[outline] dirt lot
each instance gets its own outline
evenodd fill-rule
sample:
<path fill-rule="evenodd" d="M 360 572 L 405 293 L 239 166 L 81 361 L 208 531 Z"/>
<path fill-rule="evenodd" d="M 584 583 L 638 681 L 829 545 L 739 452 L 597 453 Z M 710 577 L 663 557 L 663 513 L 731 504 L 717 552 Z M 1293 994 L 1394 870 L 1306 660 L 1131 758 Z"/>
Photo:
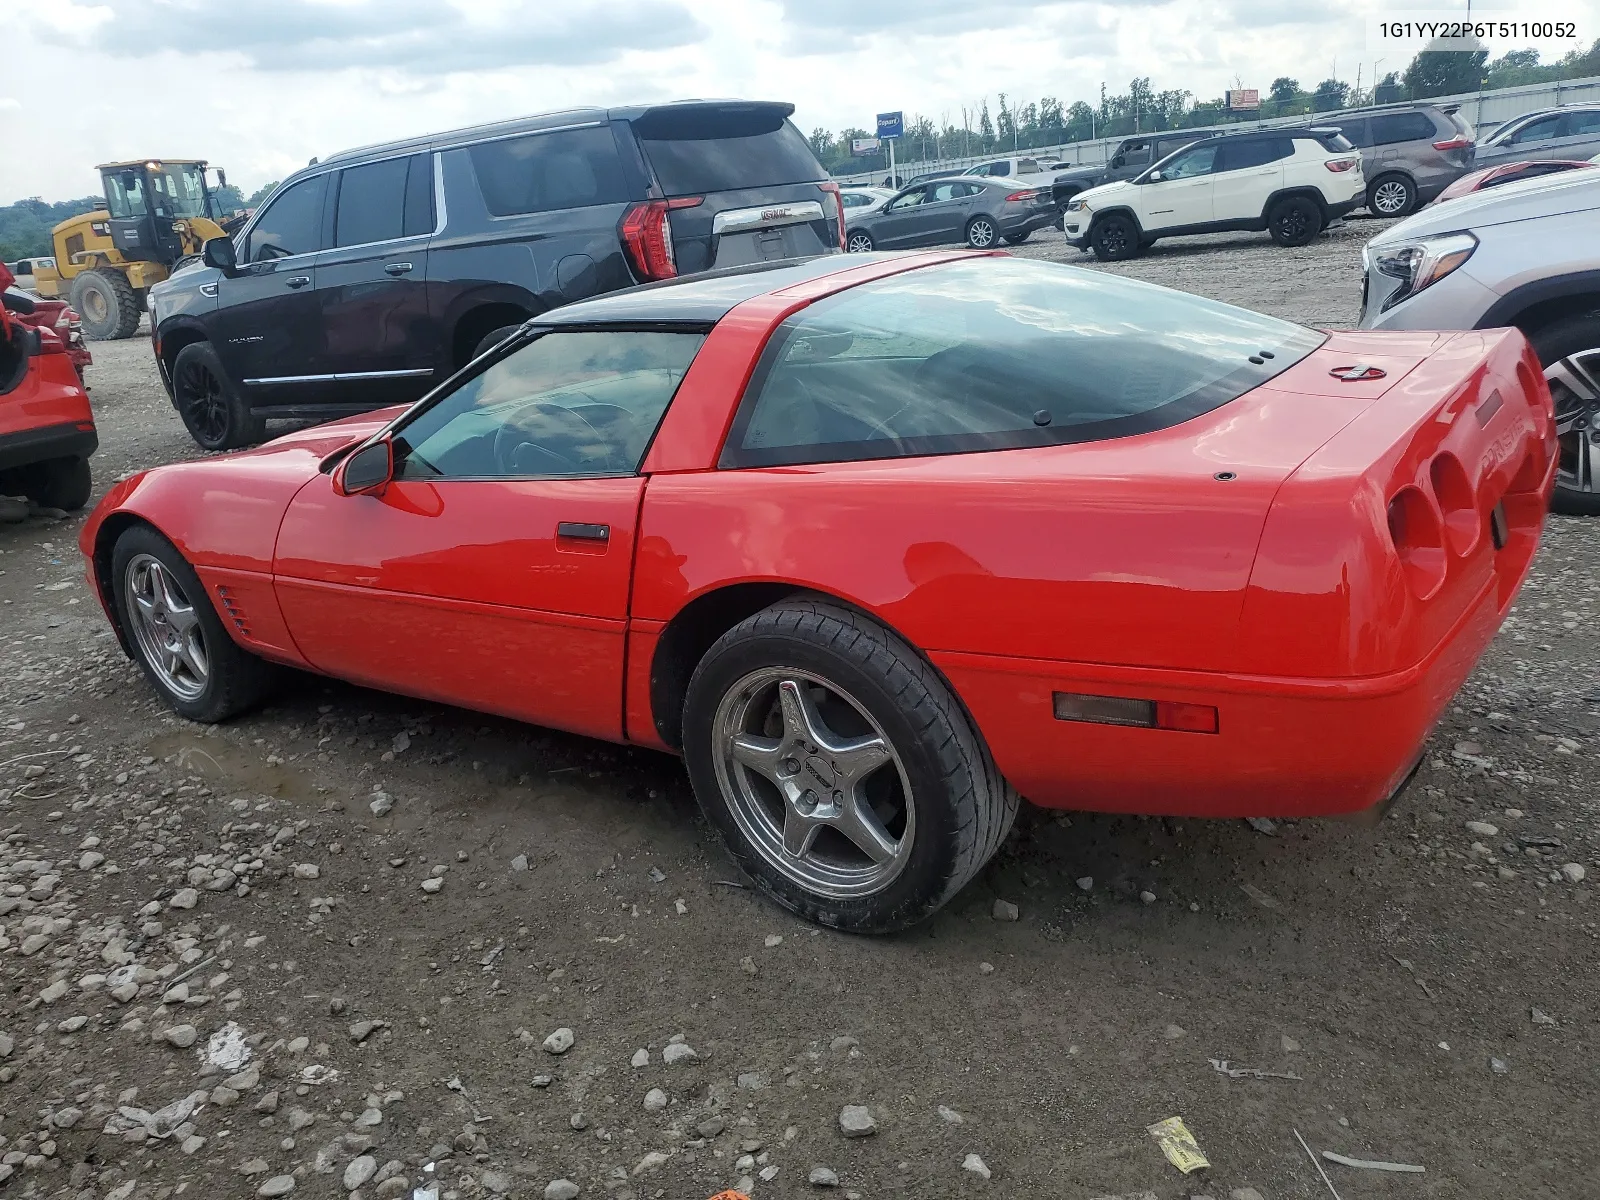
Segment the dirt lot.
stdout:
<path fill-rule="evenodd" d="M 1421 1176 L 1325 1166 L 1343 1198 L 1595 1196 L 1600 879 L 1600 524 L 1557 518 L 1510 623 L 1448 716 L 1412 789 L 1381 826 L 1151 820 L 1027 811 L 992 867 L 938 918 L 908 936 L 868 942 L 805 928 L 741 888 L 701 822 L 677 761 L 302 677 L 258 714 L 212 730 L 172 718 L 117 648 L 81 578 L 75 519 L 0 527 L 0 1196 L 133 1200 L 281 1195 L 388 1197 L 568 1196 L 697 1200 L 738 1182 L 758 1197 L 1321 1197 L 1329 1192 L 1300 1145 L 1427 1167 Z M 1168 243 L 1120 271 L 1317 324 L 1356 319 L 1359 244 L 1375 226 L 1356 223 L 1297 253 L 1248 235 Z M 146 340 L 94 346 L 99 481 L 193 453 L 157 382 Z M 1186 1179 L 1167 1163 L 1146 1126 L 1180 1114 L 1214 1166 Z M 1085 262 L 1053 232 L 1034 237 L 1027 253 Z M 876 1133 L 845 1139 L 843 1106 L 866 1105 Z M 1226 1078 L 1211 1059 L 1293 1077 Z M 993 919 L 996 898 L 1017 904 L 1019 921 Z M 564 1054 L 544 1048 L 558 1028 L 574 1038 Z"/>

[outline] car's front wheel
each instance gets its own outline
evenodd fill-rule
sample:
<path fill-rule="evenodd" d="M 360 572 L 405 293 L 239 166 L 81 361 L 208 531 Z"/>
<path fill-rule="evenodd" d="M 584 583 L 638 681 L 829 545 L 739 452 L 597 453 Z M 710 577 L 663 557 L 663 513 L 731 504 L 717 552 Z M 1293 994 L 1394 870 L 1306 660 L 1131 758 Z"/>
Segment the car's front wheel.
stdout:
<path fill-rule="evenodd" d="M 222 721 L 254 705 L 265 695 L 273 679 L 274 668 L 239 647 L 226 632 L 197 575 L 175 547 L 152 527 L 137 524 L 123 532 L 113 547 L 111 581 L 115 608 L 128 642 L 144 672 L 170 706 L 186 719 L 210 723 Z"/>
<path fill-rule="evenodd" d="M 737 863 L 762 891 L 805 919 L 852 932 L 887 933 L 909 927 L 937 910 L 960 890 L 994 854 L 1015 818 L 1020 799 L 1000 775 L 976 730 L 946 685 L 909 645 L 870 618 L 825 602 L 796 599 L 770 607 L 732 628 L 706 653 L 691 679 L 684 711 L 684 753 L 700 806 Z"/>
<path fill-rule="evenodd" d="M 1090 234 L 1090 245 L 1098 261 L 1120 261 L 1135 257 L 1141 250 L 1140 234 L 1133 221 L 1124 216 L 1113 214 L 1096 223 Z"/>
<path fill-rule="evenodd" d="M 1572 515 L 1600 515 L 1600 310 L 1566 318 L 1533 332 L 1530 339 L 1544 369 L 1555 405 L 1559 461 L 1551 506 L 1554 511 Z"/>
<path fill-rule="evenodd" d="M 874 248 L 874 242 L 870 234 L 864 231 L 858 230 L 849 232 L 846 242 L 846 251 L 852 253 L 860 253 L 871 252 Z"/>
<path fill-rule="evenodd" d="M 965 236 L 968 246 L 975 249 L 987 249 L 993 246 L 999 235 L 997 227 L 992 219 L 983 215 L 971 218 L 966 227 Z"/>
<path fill-rule="evenodd" d="M 1304 246 L 1314 240 L 1323 227 L 1321 211 L 1315 203 L 1303 196 L 1292 196 L 1278 202 L 1269 213 L 1268 224 L 1272 238 L 1279 246 L 1290 247 Z"/>
<path fill-rule="evenodd" d="M 203 449 L 215 451 L 239 448 L 259 442 L 264 436 L 264 421 L 252 412 L 244 398 L 229 379 L 214 348 L 207 342 L 197 342 L 181 348 L 172 367 L 174 402 L 180 417 L 194 441 Z"/>

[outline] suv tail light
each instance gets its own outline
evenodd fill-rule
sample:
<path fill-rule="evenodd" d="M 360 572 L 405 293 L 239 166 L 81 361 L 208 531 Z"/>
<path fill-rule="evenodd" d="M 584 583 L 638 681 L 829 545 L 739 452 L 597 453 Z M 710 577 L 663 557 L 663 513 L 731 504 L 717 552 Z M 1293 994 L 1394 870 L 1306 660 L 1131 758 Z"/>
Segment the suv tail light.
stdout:
<path fill-rule="evenodd" d="M 834 217 L 837 228 L 839 249 L 844 250 L 846 246 L 846 239 L 844 215 L 844 208 L 840 186 L 836 181 L 829 180 L 819 183 L 820 189 L 833 198 Z"/>
<path fill-rule="evenodd" d="M 1042 194 L 1042 189 L 1030 189 L 1011 193 L 1005 197 L 1007 202 L 1019 202 L 1032 201 L 1038 199 Z"/>
<path fill-rule="evenodd" d="M 630 205 L 619 223 L 619 232 L 625 252 L 635 273 L 645 280 L 662 280 L 672 278 L 677 274 L 668 214 L 671 209 L 699 206 L 704 197 L 681 197 L 668 200 L 651 200 Z"/>
<path fill-rule="evenodd" d="M 1475 144 L 1473 138 L 1465 135 L 1457 135 L 1456 137 L 1446 140 L 1432 143 L 1434 149 L 1438 151 L 1444 151 L 1470 148 Z"/>
<path fill-rule="evenodd" d="M 1324 164 L 1327 170 L 1336 173 L 1342 173 L 1353 169 L 1360 161 L 1358 157 L 1347 157 L 1343 158 L 1326 160 Z"/>

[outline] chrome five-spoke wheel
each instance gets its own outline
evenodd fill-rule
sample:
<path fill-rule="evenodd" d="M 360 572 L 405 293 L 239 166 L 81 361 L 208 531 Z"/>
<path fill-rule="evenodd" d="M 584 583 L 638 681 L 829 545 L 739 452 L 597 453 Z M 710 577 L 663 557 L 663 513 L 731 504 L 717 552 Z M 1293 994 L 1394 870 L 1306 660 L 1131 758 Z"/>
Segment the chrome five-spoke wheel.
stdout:
<path fill-rule="evenodd" d="M 867 896 L 887 888 L 907 865 L 915 838 L 916 810 L 905 767 L 886 734 L 859 701 L 839 686 L 800 669 L 773 667 L 750 672 L 726 692 L 714 718 L 714 765 L 733 819 L 752 848 L 774 869 L 814 895 L 836 900 Z"/>
<path fill-rule="evenodd" d="M 124 582 L 130 605 L 135 642 L 150 668 L 173 695 L 182 700 L 196 700 L 205 690 L 210 674 L 210 662 L 199 614 L 174 576 L 158 558 L 143 552 L 128 560 Z"/>
<path fill-rule="evenodd" d="M 1590 495 L 1600 492 L 1600 401 L 1600 346 L 1568 355 L 1550 364 L 1544 372 L 1555 404 L 1559 462 L 1557 468 L 1557 486 L 1567 491 Z"/>

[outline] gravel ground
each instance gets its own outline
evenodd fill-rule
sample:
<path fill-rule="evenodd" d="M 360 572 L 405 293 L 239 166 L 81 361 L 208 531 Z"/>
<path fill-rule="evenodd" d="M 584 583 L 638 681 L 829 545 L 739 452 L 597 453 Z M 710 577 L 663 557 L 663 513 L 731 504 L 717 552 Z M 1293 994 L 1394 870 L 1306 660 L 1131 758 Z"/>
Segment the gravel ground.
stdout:
<path fill-rule="evenodd" d="M 81 578 L 74 521 L 37 516 L 0 532 L 0 1195 L 130 1200 L 295 1195 L 468 1197 L 702 1198 L 733 1184 L 760 1196 L 1320 1197 L 1328 1192 L 1291 1130 L 1316 1149 L 1427 1166 L 1421 1177 L 1326 1167 L 1343 1197 L 1594 1196 L 1600 747 L 1600 524 L 1556 517 L 1512 620 L 1445 719 L 1415 785 L 1382 824 L 1214 822 L 1026 812 L 993 865 L 939 917 L 907 936 L 868 942 L 803 927 L 741 888 L 697 815 L 681 767 L 672 759 L 301 677 L 263 711 L 216 729 L 171 717 L 116 646 Z M 1363 223 L 1354 223 L 1302 252 L 1283 252 L 1257 236 L 1177 240 L 1117 270 L 1320 324 L 1355 320 Z M 98 479 L 193 453 L 158 384 L 146 340 L 96 344 L 90 376 L 102 438 Z M 1214 1166 L 1186 1179 L 1167 1163 L 1146 1126 L 1180 1115 Z M 1029 242 L 1027 253 L 1081 261 L 1052 231 Z M 1228 1079 L 1211 1060 L 1278 1074 Z"/>

